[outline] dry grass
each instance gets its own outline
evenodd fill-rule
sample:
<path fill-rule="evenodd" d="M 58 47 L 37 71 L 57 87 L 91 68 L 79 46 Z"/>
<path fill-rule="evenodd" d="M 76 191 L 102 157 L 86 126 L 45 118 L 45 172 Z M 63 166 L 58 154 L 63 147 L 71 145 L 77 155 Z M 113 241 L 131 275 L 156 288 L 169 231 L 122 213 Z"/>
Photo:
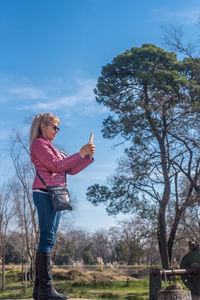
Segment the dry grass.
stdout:
<path fill-rule="evenodd" d="M 128 276 L 130 280 L 136 280 L 139 278 L 143 278 L 148 277 L 149 270 L 150 269 L 144 266 L 120 266 L 119 268 L 115 269 L 106 266 L 100 267 L 96 265 L 92 265 L 94 266 L 85 266 L 73 268 L 72 266 L 57 266 L 53 268 L 53 274 L 55 274 L 56 278 L 60 275 L 60 279 L 68 277 L 68 280 L 80 279 L 87 282 L 92 281 L 96 278 L 96 280 L 115 281 L 126 281 Z"/>
<path fill-rule="evenodd" d="M 97 265 L 92 266 L 83 266 L 79 267 L 65 266 L 54 266 L 52 273 L 56 289 L 62 293 L 68 294 L 72 297 L 82 298 L 105 299 L 130 299 L 139 300 L 148 298 L 148 278 L 144 279 L 134 278 L 139 277 L 143 274 L 148 275 L 148 269 L 144 266 L 120 266 L 115 269 L 105 266 L 101 267 Z M 6 291 L 0 293 L 0 299 L 15 299 L 31 298 L 32 292 L 32 286 L 29 282 L 27 291 L 25 294 L 25 287 L 19 279 L 21 274 L 21 266 L 9 265 L 6 268 Z"/>

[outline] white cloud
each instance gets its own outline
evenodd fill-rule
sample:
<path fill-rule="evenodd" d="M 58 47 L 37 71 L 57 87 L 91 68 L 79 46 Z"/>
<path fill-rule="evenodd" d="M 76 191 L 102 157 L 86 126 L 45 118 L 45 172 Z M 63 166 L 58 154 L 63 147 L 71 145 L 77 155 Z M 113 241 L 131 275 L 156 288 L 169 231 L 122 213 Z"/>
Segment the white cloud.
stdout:
<path fill-rule="evenodd" d="M 27 100 L 32 100 L 38 98 L 44 98 L 46 97 L 44 93 L 40 88 L 33 85 L 27 78 L 18 76 L 18 77 L 10 75 L 2 75 L 1 73 L 0 78 L 0 102 L 2 103 L 14 101 L 17 99 L 22 100 L 26 99 Z"/>
<path fill-rule="evenodd" d="M 9 93 L 14 95 L 22 99 L 36 99 L 40 98 L 43 99 L 47 99 L 45 92 L 38 88 L 30 86 L 25 86 L 21 85 L 23 86 L 17 86 L 19 87 L 12 88 L 8 91 Z"/>
<path fill-rule="evenodd" d="M 196 9 L 198 10 L 189 10 L 174 12 L 169 12 L 168 16 L 175 19 L 179 19 L 183 21 L 185 23 L 189 24 L 193 24 L 197 23 L 197 22 L 200 17 L 200 9 Z"/>
<path fill-rule="evenodd" d="M 97 106 L 96 102 L 91 102 L 93 103 L 88 103 L 88 105 L 86 105 L 82 108 L 81 113 L 82 116 L 90 114 L 99 115 L 109 113 L 109 109 L 106 107 L 101 106 L 99 105 Z"/>
<path fill-rule="evenodd" d="M 185 24 L 193 24 L 197 23 L 200 17 L 200 7 L 199 7 L 195 9 L 184 9 L 176 11 L 171 11 L 167 9 L 160 8 L 152 10 L 152 14 L 156 16 L 157 20 L 161 21 L 174 21 L 172 20 L 180 21 Z"/>
<path fill-rule="evenodd" d="M 91 79 L 78 79 L 75 84 L 78 84 L 77 91 L 73 93 L 75 94 L 67 95 L 65 90 L 64 93 L 66 93 L 61 96 L 54 95 L 52 98 L 52 95 L 48 95 L 48 88 L 46 92 L 43 91 L 43 96 L 44 94 L 43 101 L 41 100 L 33 104 L 27 104 L 20 107 L 19 108 L 19 109 L 26 110 L 56 110 L 73 107 L 77 105 L 78 104 L 89 104 L 93 102 L 94 100 L 94 95 L 93 91 L 95 87 L 96 83 L 96 81 Z M 37 94 L 35 90 L 35 94 L 31 94 L 32 100 L 34 95 L 38 95 Z M 26 88 L 24 91 L 27 92 Z M 42 91 L 39 92 L 42 94 Z M 38 98 L 42 98 L 43 97 L 38 97 Z M 22 88 L 21 91 L 23 91 Z M 23 97 L 25 96 L 24 94 Z"/>
<path fill-rule="evenodd" d="M 58 114 L 61 112 L 68 115 L 68 122 L 73 125 L 72 118 L 75 116 L 101 115 L 108 112 L 107 108 L 104 107 L 97 104 L 95 100 L 94 89 L 96 85 L 96 79 L 86 78 L 84 74 L 76 74 L 76 78 L 65 79 L 61 78 L 53 78 L 47 81 L 40 83 L 41 85 L 35 84 L 26 78 L 22 77 L 17 78 L 0 76 L 0 102 L 10 104 L 14 110 L 17 110 L 23 112 L 29 111 L 30 113 L 35 113 L 43 111 L 49 111 Z"/>

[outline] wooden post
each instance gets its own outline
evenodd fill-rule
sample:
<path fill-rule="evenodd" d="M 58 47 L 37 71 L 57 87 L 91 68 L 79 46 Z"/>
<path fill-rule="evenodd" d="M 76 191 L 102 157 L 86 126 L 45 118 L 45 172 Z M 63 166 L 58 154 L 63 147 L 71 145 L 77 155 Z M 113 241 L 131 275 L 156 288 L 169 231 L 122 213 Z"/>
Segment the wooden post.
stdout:
<path fill-rule="evenodd" d="M 150 271 L 149 290 L 150 288 L 150 300 L 157 300 L 158 296 L 158 291 L 161 290 L 161 278 L 160 269 L 158 268 L 151 268 Z"/>
<path fill-rule="evenodd" d="M 169 286 L 164 290 L 160 290 L 158 293 L 158 300 L 192 300 L 191 292 L 189 291 L 183 290 L 181 285 L 179 284 L 176 284 Z"/>

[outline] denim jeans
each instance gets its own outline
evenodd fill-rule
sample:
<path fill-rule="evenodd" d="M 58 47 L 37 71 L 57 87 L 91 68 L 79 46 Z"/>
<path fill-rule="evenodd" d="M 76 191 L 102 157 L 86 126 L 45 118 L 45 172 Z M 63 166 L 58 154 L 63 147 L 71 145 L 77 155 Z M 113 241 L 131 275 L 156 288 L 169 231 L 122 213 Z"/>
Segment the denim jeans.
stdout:
<path fill-rule="evenodd" d="M 33 192 L 33 197 L 34 203 L 36 206 L 38 213 L 39 222 L 40 234 L 40 238 L 38 248 L 38 252 L 45 252 L 50 253 L 55 241 L 61 215 L 61 211 L 54 213 L 51 205 L 50 198 L 49 194 L 37 192 Z"/>

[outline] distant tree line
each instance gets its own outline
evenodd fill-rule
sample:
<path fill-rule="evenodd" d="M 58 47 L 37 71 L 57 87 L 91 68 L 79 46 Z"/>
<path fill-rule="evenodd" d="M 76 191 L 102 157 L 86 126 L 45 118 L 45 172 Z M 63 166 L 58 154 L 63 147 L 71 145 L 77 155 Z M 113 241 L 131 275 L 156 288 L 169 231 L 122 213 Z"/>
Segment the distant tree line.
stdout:
<path fill-rule="evenodd" d="M 116 262 L 119 264 L 126 264 L 130 265 L 139 264 L 153 265 L 161 263 L 159 252 L 157 245 L 156 235 L 152 228 L 149 228 L 147 223 L 140 219 L 138 218 L 120 222 L 118 226 L 112 227 L 108 230 L 100 229 L 93 233 L 84 230 L 76 229 L 67 230 L 58 232 L 57 239 L 52 252 L 52 262 L 56 265 L 76 265 L 76 263 L 80 263 L 88 265 L 98 264 L 98 258 L 101 258 L 104 264 Z M 5 264 L 19 264 L 23 265 L 28 262 L 30 263 L 27 246 L 24 243 L 25 236 L 18 231 L 11 231 L 10 229 L 5 238 L 5 254 L 4 256 Z M 182 256 L 187 253 L 187 240 L 189 240 L 191 233 L 190 226 L 195 233 L 195 226 L 196 222 L 187 227 L 187 224 L 182 225 L 177 237 L 174 249 L 173 257 L 178 264 Z M 195 218 L 195 214 L 193 212 L 193 218 Z M 196 232 L 198 235 L 198 230 Z"/>

